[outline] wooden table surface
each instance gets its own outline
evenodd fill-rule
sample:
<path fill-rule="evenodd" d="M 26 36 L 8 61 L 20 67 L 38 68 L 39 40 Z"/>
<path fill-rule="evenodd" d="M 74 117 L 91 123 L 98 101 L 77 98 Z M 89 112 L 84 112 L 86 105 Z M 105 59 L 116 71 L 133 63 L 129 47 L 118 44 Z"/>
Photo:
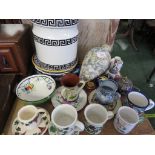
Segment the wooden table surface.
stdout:
<path fill-rule="evenodd" d="M 12 134 L 11 129 L 12 124 L 17 115 L 18 110 L 26 104 L 18 99 L 15 102 L 15 103 L 12 110 L 5 127 L 4 130 L 3 134 L 6 135 L 10 135 Z M 155 132 L 150 123 L 148 119 L 145 119 L 143 123 L 138 124 L 134 130 L 129 134 L 131 135 L 155 135 Z M 121 135 L 115 129 L 113 125 L 113 120 L 114 119 L 110 120 L 105 124 L 104 128 L 101 133 L 101 135 Z M 49 113 L 50 115 L 54 108 L 51 102 L 48 103 L 41 106 L 39 107 L 42 107 L 46 109 Z M 78 116 L 79 120 L 83 122 L 84 120 L 84 107 L 82 110 L 78 112 Z M 88 135 L 88 133 L 84 131 L 79 134 L 83 135 Z M 48 133 L 49 132 L 45 133 L 48 134 Z"/>

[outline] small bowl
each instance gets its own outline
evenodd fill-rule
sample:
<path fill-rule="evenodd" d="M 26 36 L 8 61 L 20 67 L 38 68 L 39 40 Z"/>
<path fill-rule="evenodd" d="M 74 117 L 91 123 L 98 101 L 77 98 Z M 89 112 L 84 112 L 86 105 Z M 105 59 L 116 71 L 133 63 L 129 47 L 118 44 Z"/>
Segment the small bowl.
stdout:
<path fill-rule="evenodd" d="M 48 101 L 51 97 L 54 90 L 55 90 L 56 84 L 54 80 L 54 79 L 49 76 L 45 75 L 32 75 L 22 80 L 17 86 L 16 90 L 16 94 L 18 98 L 24 101 L 28 104 L 31 104 L 36 105 L 44 103 Z"/>

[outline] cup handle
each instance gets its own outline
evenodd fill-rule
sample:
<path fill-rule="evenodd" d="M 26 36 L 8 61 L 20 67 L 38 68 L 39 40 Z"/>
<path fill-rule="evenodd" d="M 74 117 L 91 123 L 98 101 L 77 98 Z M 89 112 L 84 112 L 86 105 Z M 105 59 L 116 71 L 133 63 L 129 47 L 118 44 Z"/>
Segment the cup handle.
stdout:
<path fill-rule="evenodd" d="M 42 112 L 45 114 L 41 117 L 38 117 L 37 122 L 37 123 L 41 123 L 40 122 L 42 118 L 42 117 L 46 115 L 46 111 L 43 109 L 39 109 L 37 110 L 38 114 Z"/>
<path fill-rule="evenodd" d="M 108 120 L 113 118 L 114 117 L 114 113 L 112 111 L 108 111 Z"/>
<path fill-rule="evenodd" d="M 76 124 L 75 125 L 75 131 L 84 131 L 84 124 L 81 122 L 77 120 Z"/>
<path fill-rule="evenodd" d="M 78 93 L 82 90 L 85 85 L 85 81 L 81 80 L 78 85 L 82 84 L 83 85 L 79 86 L 78 91 Z"/>
<path fill-rule="evenodd" d="M 149 99 L 149 106 L 144 110 L 146 111 L 151 109 L 155 106 L 155 102 L 151 99 Z"/>

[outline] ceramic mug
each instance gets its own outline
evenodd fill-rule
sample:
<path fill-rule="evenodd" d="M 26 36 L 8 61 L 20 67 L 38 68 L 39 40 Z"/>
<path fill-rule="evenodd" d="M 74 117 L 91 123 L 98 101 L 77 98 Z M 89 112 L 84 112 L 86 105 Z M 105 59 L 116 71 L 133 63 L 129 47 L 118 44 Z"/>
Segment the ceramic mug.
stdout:
<path fill-rule="evenodd" d="M 17 118 L 21 123 L 26 124 L 24 125 L 28 128 L 26 129 L 32 129 L 37 127 L 41 121 L 41 118 L 39 114 L 41 113 L 45 113 L 45 110 L 41 109 L 36 109 L 38 108 L 32 105 L 28 105 L 23 107 L 18 111 Z"/>
<path fill-rule="evenodd" d="M 122 106 L 122 108 L 121 106 L 117 112 L 116 116 L 114 120 L 114 126 L 116 130 L 120 133 L 125 134 L 127 134 L 133 130 L 138 123 L 139 121 L 139 116 L 137 112 L 133 109 L 129 107 L 125 106 Z"/>
<path fill-rule="evenodd" d="M 72 106 L 67 104 L 63 104 L 58 106 L 53 110 L 51 117 L 52 124 L 54 125 L 56 132 L 56 134 L 61 135 L 71 135 L 75 133 L 73 132 L 79 132 L 84 130 L 84 124 L 82 122 L 78 121 L 78 115 L 76 109 Z"/>
<path fill-rule="evenodd" d="M 145 111 L 152 109 L 155 105 L 155 101 L 154 103 L 151 99 L 146 99 L 148 98 L 141 93 L 136 91 L 132 91 L 128 93 L 127 98 L 127 105 L 132 108 L 136 110 L 139 114 L 144 112 Z"/>
<path fill-rule="evenodd" d="M 61 84 L 64 86 L 61 92 L 62 97 L 67 101 L 71 102 L 76 100 L 78 97 L 80 92 L 83 88 L 85 86 L 85 82 L 84 81 L 80 81 L 79 77 L 75 74 L 69 73 L 65 75 L 61 78 Z"/>
<path fill-rule="evenodd" d="M 113 112 L 105 110 L 107 109 L 102 106 L 103 105 L 97 104 L 91 104 L 87 106 L 84 111 L 84 115 L 86 120 L 85 125 L 85 129 L 88 133 L 93 134 L 98 134 L 102 131 L 103 127 L 107 121 L 113 117 L 114 116 Z"/>

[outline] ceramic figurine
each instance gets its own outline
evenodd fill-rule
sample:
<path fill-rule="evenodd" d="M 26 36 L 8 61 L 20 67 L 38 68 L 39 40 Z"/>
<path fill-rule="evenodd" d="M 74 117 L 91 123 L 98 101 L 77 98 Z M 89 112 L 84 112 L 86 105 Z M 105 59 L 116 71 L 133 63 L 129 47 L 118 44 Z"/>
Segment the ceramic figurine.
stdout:
<path fill-rule="evenodd" d="M 116 56 L 117 57 L 112 58 L 110 62 L 110 66 L 106 73 L 107 74 L 109 78 L 111 78 L 115 80 L 119 80 L 121 78 L 120 71 L 123 65 L 123 62 L 120 57 Z"/>

